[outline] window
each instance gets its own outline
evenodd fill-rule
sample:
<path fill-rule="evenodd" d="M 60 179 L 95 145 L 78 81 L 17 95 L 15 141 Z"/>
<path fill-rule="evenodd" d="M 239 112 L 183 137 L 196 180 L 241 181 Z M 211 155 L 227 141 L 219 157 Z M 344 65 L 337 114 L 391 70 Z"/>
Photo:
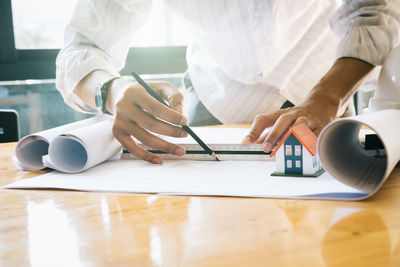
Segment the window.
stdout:
<path fill-rule="evenodd" d="M 299 145 L 295 145 L 295 156 L 301 156 L 301 146 Z"/>
<path fill-rule="evenodd" d="M 292 146 L 290 145 L 285 145 L 285 155 L 287 156 L 291 156 L 292 154 Z"/>
<path fill-rule="evenodd" d="M 72 12 L 74 7 L 78 0 L 59 0 L 55 1 L 49 0 L 37 0 L 33 1 L 25 0 L 12 0 L 12 8 L 14 31 L 16 49 L 40 49 L 61 48 L 63 43 L 64 29 Z"/>
<path fill-rule="evenodd" d="M 180 46 L 189 44 L 191 38 L 189 33 L 185 29 L 186 23 L 176 16 L 173 16 L 172 12 L 165 9 L 162 6 L 161 0 L 153 0 L 153 4 L 150 16 L 149 16 L 148 20 L 144 26 L 137 31 L 135 39 L 131 45 L 136 47 L 138 46 L 142 47 L 149 46 Z"/>
<path fill-rule="evenodd" d="M 12 7 L 15 43 L 17 49 L 48 49 L 61 48 L 63 44 L 64 30 L 71 16 L 75 6 L 79 0 L 37 0 L 33 1 L 29 0 L 12 0 Z M 143 47 L 154 46 L 169 46 L 186 45 L 190 39 L 184 29 L 185 24 L 181 22 L 179 18 L 172 16 L 172 13 L 165 10 L 159 0 L 154 0 L 152 10 L 148 22 L 139 30 L 132 46 L 139 46 Z"/>
<path fill-rule="evenodd" d="M 0 30 L 2 37 L 0 44 L 0 81 L 43 79 L 55 79 L 55 61 L 60 48 L 62 47 L 65 27 L 72 14 L 78 0 L 38 0 L 34 1 L 26 0 L 1 0 L 0 5 Z M 153 0 L 153 8 L 147 22 L 138 32 L 127 57 L 126 66 L 120 73 L 124 75 L 129 75 L 133 68 L 140 74 L 181 74 L 187 69 L 186 58 L 186 44 L 191 41 L 188 34 L 183 30 L 185 24 L 163 8 L 159 0 Z"/>
<path fill-rule="evenodd" d="M 286 168 L 287 167 L 288 168 L 292 168 L 292 161 L 291 160 L 287 160 Z"/>
<path fill-rule="evenodd" d="M 300 160 L 296 160 L 295 163 L 295 167 L 297 168 L 301 168 L 301 161 Z"/>

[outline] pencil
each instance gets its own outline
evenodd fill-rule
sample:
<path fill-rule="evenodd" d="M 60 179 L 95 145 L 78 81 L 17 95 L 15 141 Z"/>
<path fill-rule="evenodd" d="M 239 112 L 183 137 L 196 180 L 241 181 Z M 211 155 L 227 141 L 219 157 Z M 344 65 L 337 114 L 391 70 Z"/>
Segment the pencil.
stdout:
<path fill-rule="evenodd" d="M 211 157 L 218 161 L 220 160 L 218 158 L 214 151 L 209 148 L 192 130 L 189 126 L 185 125 L 180 126 L 203 148 Z M 130 73 L 140 85 L 144 87 L 147 92 L 153 97 L 161 103 L 167 106 L 169 106 L 162 98 L 149 87 L 145 81 L 141 79 L 139 75 L 134 72 Z"/>

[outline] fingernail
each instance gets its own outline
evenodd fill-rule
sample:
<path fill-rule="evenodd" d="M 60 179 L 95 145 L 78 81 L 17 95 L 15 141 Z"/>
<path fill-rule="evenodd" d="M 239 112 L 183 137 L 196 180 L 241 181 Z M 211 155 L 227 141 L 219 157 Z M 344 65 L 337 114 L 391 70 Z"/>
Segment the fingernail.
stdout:
<path fill-rule="evenodd" d="M 189 120 L 185 117 L 182 117 L 180 124 L 181 125 L 187 125 L 188 121 Z"/>
<path fill-rule="evenodd" d="M 181 156 L 185 154 L 185 149 L 181 147 L 179 147 L 175 149 L 174 154 L 178 156 Z"/>
<path fill-rule="evenodd" d="M 252 143 L 251 139 L 249 139 L 251 138 L 246 136 L 243 140 L 242 143 L 242 145 L 247 145 Z"/>
<path fill-rule="evenodd" d="M 151 162 L 157 164 L 161 164 L 162 162 L 163 161 L 159 158 L 156 157 L 152 159 Z"/>
<path fill-rule="evenodd" d="M 264 142 L 263 147 L 264 152 L 268 152 L 272 150 L 273 147 L 271 143 L 265 143 Z"/>

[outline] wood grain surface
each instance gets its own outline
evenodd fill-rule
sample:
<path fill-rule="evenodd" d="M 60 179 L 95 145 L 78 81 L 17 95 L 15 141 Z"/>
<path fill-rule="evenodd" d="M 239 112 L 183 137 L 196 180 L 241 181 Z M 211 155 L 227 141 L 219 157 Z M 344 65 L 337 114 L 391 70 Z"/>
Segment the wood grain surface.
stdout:
<path fill-rule="evenodd" d="M 0 266 L 400 266 L 400 170 L 398 166 L 379 192 L 369 199 L 356 202 L 218 197 L 194 197 L 126 194 L 44 190 L 0 190 Z M 14 153 L 15 143 L 0 144 L 0 186 L 21 179 L 26 179 L 42 174 L 47 171 L 27 172 L 17 170 L 11 159 Z"/>

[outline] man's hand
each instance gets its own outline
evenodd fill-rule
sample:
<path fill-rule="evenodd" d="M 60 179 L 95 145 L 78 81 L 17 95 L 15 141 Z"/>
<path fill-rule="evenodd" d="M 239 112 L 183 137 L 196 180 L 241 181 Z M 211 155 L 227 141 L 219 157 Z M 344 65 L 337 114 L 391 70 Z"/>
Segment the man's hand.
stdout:
<path fill-rule="evenodd" d="M 298 125 L 304 123 L 318 136 L 324 127 L 336 117 L 339 109 L 350 99 L 367 75 L 373 70 L 374 66 L 357 59 L 343 58 L 336 61 L 332 67 L 328 72 L 312 90 L 304 102 L 297 106 L 290 108 L 279 110 L 269 114 L 260 114 L 256 116 L 249 134 L 243 139 L 242 144 L 258 143 L 262 143 L 265 152 L 271 151 L 290 128 Z M 265 129 L 271 127 L 269 131 L 262 135 Z"/>
<path fill-rule="evenodd" d="M 174 137 L 186 137 L 187 134 L 180 125 L 186 125 L 188 121 L 186 117 L 182 114 L 183 102 L 183 95 L 173 86 L 168 82 L 148 82 L 149 86 L 164 99 L 168 103 L 170 107 L 164 105 L 148 94 L 144 88 L 136 83 L 122 78 L 113 80 L 108 90 L 106 109 L 114 115 L 113 130 L 113 134 L 120 143 L 134 155 L 147 161 L 160 164 L 163 160 L 159 155 L 153 154 L 143 149 L 136 144 L 136 139 L 153 148 L 175 155 L 183 155 L 186 153 L 183 147 L 166 141 L 154 135 L 156 133 Z M 113 75 L 105 70 L 95 70 L 83 78 L 78 84 L 75 89 L 75 93 L 88 105 L 95 108 L 94 91 L 99 81 L 103 81 L 113 77 Z"/>
<path fill-rule="evenodd" d="M 117 140 L 131 153 L 147 161 L 160 164 L 163 160 L 160 156 L 149 152 L 138 146 L 134 138 L 151 147 L 165 152 L 171 154 L 181 156 L 185 154 L 185 149 L 181 146 L 166 141 L 154 135 L 154 133 L 175 137 L 186 137 L 187 133 L 179 125 L 186 125 L 188 121 L 186 117 L 182 115 L 183 101 L 183 95 L 173 86 L 168 82 L 148 82 L 149 86 L 165 100 L 171 106 L 168 107 L 158 101 L 150 95 L 147 92 L 141 85 L 122 79 L 117 79 L 112 84 L 107 104 L 107 110 L 114 115 L 114 121 L 112 131 Z"/>
<path fill-rule="evenodd" d="M 286 133 L 290 128 L 298 125 L 304 123 L 317 135 L 319 134 L 325 125 L 334 120 L 338 109 L 338 105 L 326 98 L 322 98 L 320 99 L 311 99 L 298 106 L 279 110 L 269 114 L 261 114 L 257 115 L 254 121 L 249 134 L 245 138 L 242 143 L 244 144 L 257 143 L 262 143 L 264 151 L 267 152 L 271 151 L 279 141 Z M 269 131 L 261 135 L 265 129 L 271 127 L 273 128 Z"/>

